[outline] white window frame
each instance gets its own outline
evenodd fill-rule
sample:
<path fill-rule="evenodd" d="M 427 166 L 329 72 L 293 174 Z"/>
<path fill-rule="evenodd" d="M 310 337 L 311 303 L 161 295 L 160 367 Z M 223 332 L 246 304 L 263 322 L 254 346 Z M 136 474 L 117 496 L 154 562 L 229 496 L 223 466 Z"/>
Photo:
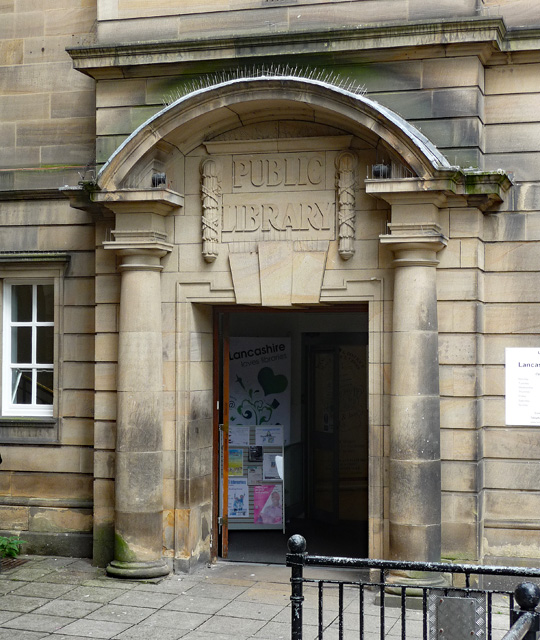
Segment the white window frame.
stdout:
<path fill-rule="evenodd" d="M 51 285 L 55 288 L 54 279 L 48 278 L 38 279 L 14 278 L 4 280 L 3 286 L 2 343 L 2 416 L 11 417 L 52 417 L 54 409 L 54 384 L 53 388 L 53 403 L 49 405 L 36 403 L 34 396 L 32 404 L 18 404 L 13 402 L 12 391 L 12 369 L 22 365 L 12 363 L 11 352 L 11 329 L 15 326 L 32 327 L 32 362 L 23 364 L 22 367 L 33 370 L 32 381 L 32 393 L 35 397 L 36 387 L 35 376 L 38 369 L 46 369 L 53 372 L 53 379 L 55 374 L 55 360 L 53 356 L 53 363 L 36 363 L 36 345 L 35 338 L 37 326 L 53 326 L 53 335 L 56 335 L 54 317 L 52 322 L 38 321 L 36 316 L 37 312 L 36 298 L 37 292 L 37 285 Z M 32 285 L 32 320 L 28 322 L 14 322 L 11 318 L 12 287 L 19 285 Z M 53 354 L 56 354 L 56 347 L 53 343 Z"/>

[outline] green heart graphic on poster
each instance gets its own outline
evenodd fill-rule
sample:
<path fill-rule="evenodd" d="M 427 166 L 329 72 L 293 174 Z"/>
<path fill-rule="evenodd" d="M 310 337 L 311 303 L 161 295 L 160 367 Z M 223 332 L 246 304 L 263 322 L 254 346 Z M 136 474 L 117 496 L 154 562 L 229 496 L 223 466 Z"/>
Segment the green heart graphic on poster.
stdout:
<path fill-rule="evenodd" d="M 280 374 L 276 375 L 270 367 L 264 367 L 259 372 L 257 377 L 265 395 L 282 393 L 287 389 L 288 383 L 286 376 Z"/>

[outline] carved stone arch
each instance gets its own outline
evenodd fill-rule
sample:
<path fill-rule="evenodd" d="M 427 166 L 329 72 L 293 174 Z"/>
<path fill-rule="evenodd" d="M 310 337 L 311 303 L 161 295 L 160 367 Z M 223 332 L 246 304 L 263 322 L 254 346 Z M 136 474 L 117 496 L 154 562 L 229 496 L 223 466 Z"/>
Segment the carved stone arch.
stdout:
<path fill-rule="evenodd" d="M 112 155 L 99 173 L 98 184 L 102 190 L 115 190 L 123 187 L 128 176 L 160 141 L 167 141 L 184 155 L 207 139 L 239 126 L 275 118 L 277 113 L 287 113 L 289 118 L 331 125 L 355 135 L 371 134 L 376 139 L 380 138 L 402 158 L 416 176 L 426 178 L 453 169 L 448 161 L 424 135 L 394 112 L 362 95 L 353 94 L 321 81 L 289 77 L 262 77 L 227 81 L 187 95 L 166 107 L 135 130 Z"/>

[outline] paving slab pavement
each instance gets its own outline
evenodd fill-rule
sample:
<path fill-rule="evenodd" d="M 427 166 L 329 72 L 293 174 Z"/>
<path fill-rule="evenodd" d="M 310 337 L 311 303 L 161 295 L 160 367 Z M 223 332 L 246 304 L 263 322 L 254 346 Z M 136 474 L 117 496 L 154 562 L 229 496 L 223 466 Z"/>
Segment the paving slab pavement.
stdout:
<path fill-rule="evenodd" d="M 290 570 L 284 566 L 219 562 L 189 575 L 178 574 L 147 582 L 123 580 L 107 577 L 103 569 L 92 567 L 90 560 L 79 559 L 26 556 L 24 564 L 0 574 L 0 640 L 79 640 L 84 638 L 126 640 L 244 640 L 251 639 L 286 640 L 291 637 Z M 359 639 L 358 590 L 344 588 L 344 640 Z M 304 640 L 313 640 L 318 637 L 318 599 L 315 586 L 306 585 L 304 608 Z M 323 612 L 324 640 L 337 640 L 339 636 L 337 619 L 338 601 L 337 592 L 325 595 Z M 365 640 L 378 640 L 380 636 L 380 618 L 374 592 L 365 592 Z M 412 610 L 407 613 L 406 631 L 408 640 L 419 640 L 422 636 L 421 612 Z M 401 638 L 401 620 L 388 609 L 384 635 L 390 640 Z M 507 615 L 495 621 L 494 640 L 501 638 L 507 625 Z M 316 577 L 323 577 L 320 569 Z"/>

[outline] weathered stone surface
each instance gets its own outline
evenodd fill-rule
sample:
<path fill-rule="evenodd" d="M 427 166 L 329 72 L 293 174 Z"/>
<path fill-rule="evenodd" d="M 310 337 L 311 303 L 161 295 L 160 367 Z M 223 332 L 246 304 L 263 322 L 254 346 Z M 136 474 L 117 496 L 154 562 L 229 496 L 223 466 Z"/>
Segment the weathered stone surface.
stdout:
<path fill-rule="evenodd" d="M 64 308 L 64 324 L 66 333 L 93 333 L 94 329 L 94 307 L 74 306 Z"/>
<path fill-rule="evenodd" d="M 153 78 L 147 79 L 126 79 L 121 82 L 114 80 L 103 80 L 98 83 L 96 87 L 96 107 L 100 109 L 108 107 L 131 106 L 144 104 L 146 99 L 147 85 L 150 87 L 152 82 L 169 83 L 173 81 L 169 79 Z"/>
<path fill-rule="evenodd" d="M 507 94 L 536 93 L 540 92 L 540 63 L 533 64 L 496 66 L 486 69 L 485 76 L 485 86 L 486 94 Z"/>
<path fill-rule="evenodd" d="M 65 388 L 78 389 L 94 389 L 94 367 L 93 363 L 77 362 L 65 362 L 63 373 L 65 381 Z"/>
<path fill-rule="evenodd" d="M 92 452 L 77 447 L 50 447 L 46 448 L 26 446 L 11 446 L 9 459 L 3 461 L 3 470 L 28 472 L 32 471 L 49 472 L 53 467 L 57 473 L 92 473 Z"/>
<path fill-rule="evenodd" d="M 478 378 L 476 367 L 472 366 L 440 366 L 440 391 L 441 395 L 450 396 L 459 396 L 466 397 L 475 396 L 479 393 Z"/>
<path fill-rule="evenodd" d="M 29 512 L 28 530 L 38 532 L 87 532 L 92 530 L 92 511 L 89 509 L 65 509 L 34 507 L 30 507 Z"/>
<path fill-rule="evenodd" d="M 475 462 L 459 461 L 442 461 L 442 487 L 443 491 L 452 491 L 467 492 L 478 491 L 477 465 Z"/>
<path fill-rule="evenodd" d="M 80 390 L 72 390 L 66 389 L 63 394 L 63 412 L 65 416 L 74 417 L 93 417 L 94 407 L 94 396 L 92 391 Z"/>
<path fill-rule="evenodd" d="M 446 271 L 437 271 L 437 291 L 439 300 L 474 300 L 478 298 L 478 274 L 473 270 L 460 271 L 456 270 L 450 270 Z"/>
<path fill-rule="evenodd" d="M 435 144 L 439 147 L 443 148 L 454 147 L 477 147 L 483 150 L 484 146 L 484 135 L 482 121 L 477 117 L 457 118 L 455 119 L 438 118 L 435 120 L 414 120 L 414 125 Z"/>
<path fill-rule="evenodd" d="M 0 529 L 6 530 L 27 530 L 29 522 L 29 511 L 28 507 L 16 506 L 13 507 L 9 506 L 0 506 Z"/>
<path fill-rule="evenodd" d="M 479 329 L 483 312 L 481 304 L 476 302 L 442 301 L 437 304 L 438 310 L 438 316 L 439 334 L 446 333 L 476 333 Z"/>
<path fill-rule="evenodd" d="M 540 431 L 535 428 L 529 428 L 525 429 L 517 427 L 509 427 L 511 428 L 491 429 L 486 429 L 484 432 L 483 444 L 484 454 L 487 458 L 510 459 L 526 459 L 535 460 L 540 459 Z"/>
<path fill-rule="evenodd" d="M 540 479 L 535 473 L 531 473 L 531 465 L 529 460 L 518 461 L 502 460 L 486 460 L 484 464 L 484 480 L 486 488 L 497 489 L 511 489 L 523 491 L 540 491 Z"/>
<path fill-rule="evenodd" d="M 422 88 L 453 87 L 451 86 L 462 87 L 469 86 L 483 88 L 484 78 L 484 70 L 480 61 L 476 56 L 438 59 L 427 59 L 422 62 Z"/>
<path fill-rule="evenodd" d="M 484 511 L 486 519 L 506 520 L 510 522 L 516 518 L 516 514 L 520 514 L 519 519 L 524 520 L 539 520 L 540 494 L 532 492 L 520 492 L 501 490 L 486 490 L 485 494 Z"/>
<path fill-rule="evenodd" d="M 536 304 L 524 304 L 526 303 L 514 304 L 509 303 L 505 304 L 494 304 L 486 305 L 485 310 L 485 331 L 491 334 L 502 333 L 506 334 L 511 333 L 538 334 L 540 329 L 540 322 L 538 316 L 540 305 Z"/>
<path fill-rule="evenodd" d="M 106 135 L 115 135 L 130 134 L 141 124 L 160 110 L 161 105 L 157 107 L 136 106 L 132 107 L 101 108 L 97 111 L 96 126 L 97 134 L 101 136 Z"/>
<path fill-rule="evenodd" d="M 68 498 L 75 498 L 83 500 L 90 500 L 92 497 L 92 476 L 75 473 L 63 474 L 53 470 L 43 473 L 31 473 L 17 472 L 12 474 L 11 493 L 14 497 L 36 498 L 49 498 L 57 500 Z"/>
<path fill-rule="evenodd" d="M 486 270 L 496 272 L 515 271 L 519 272 L 524 271 L 536 271 L 540 270 L 540 245 L 521 242 L 500 242 L 486 245 L 485 253 L 486 263 Z"/>
<path fill-rule="evenodd" d="M 460 428 L 461 429 L 445 429 L 441 430 L 441 459 L 452 460 L 476 460 L 478 453 L 478 435 L 476 430 L 468 430 Z"/>
<path fill-rule="evenodd" d="M 115 448 L 116 436 L 116 425 L 114 422 L 96 421 L 94 427 L 94 446 L 99 449 L 109 449 L 113 450 Z"/>
<path fill-rule="evenodd" d="M 503 168 L 512 173 L 517 181 L 533 181 L 537 179 L 537 168 L 540 154 L 530 151 L 528 152 L 491 153 L 484 156 L 484 170 L 496 170 Z"/>
<path fill-rule="evenodd" d="M 486 127 L 486 154 L 504 153 L 537 151 L 540 143 L 540 124 L 532 123 L 522 123 L 491 125 Z"/>

